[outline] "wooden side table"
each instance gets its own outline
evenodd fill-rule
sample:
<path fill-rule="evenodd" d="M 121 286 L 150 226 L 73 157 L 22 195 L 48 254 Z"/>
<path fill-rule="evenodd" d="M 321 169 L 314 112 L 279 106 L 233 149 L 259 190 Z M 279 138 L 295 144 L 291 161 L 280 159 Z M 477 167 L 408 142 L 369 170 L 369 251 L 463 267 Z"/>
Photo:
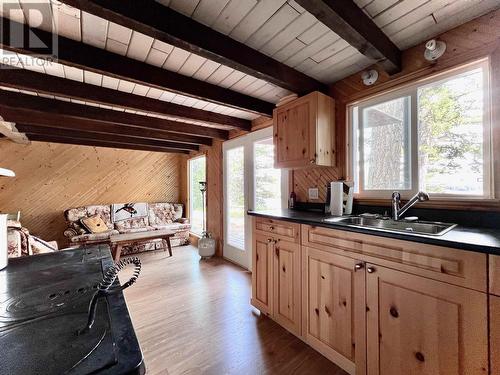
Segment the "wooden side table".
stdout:
<path fill-rule="evenodd" d="M 172 256 L 172 250 L 170 240 L 170 238 L 174 236 L 175 233 L 173 231 L 165 230 L 154 230 L 156 231 L 151 231 L 131 233 L 119 234 L 111 235 L 109 242 L 111 246 L 113 257 L 116 263 L 120 260 L 121 251 L 124 246 L 136 246 L 142 243 L 160 239 L 162 240 L 164 251 L 168 250 L 170 256 Z"/>

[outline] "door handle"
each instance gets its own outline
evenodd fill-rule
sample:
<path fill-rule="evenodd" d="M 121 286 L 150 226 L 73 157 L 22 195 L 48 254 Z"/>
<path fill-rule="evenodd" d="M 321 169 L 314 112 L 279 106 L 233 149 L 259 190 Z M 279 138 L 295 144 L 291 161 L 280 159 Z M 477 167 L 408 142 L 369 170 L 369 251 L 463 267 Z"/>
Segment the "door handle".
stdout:
<path fill-rule="evenodd" d="M 364 268 L 364 263 L 359 263 L 355 264 L 354 268 L 356 272 L 357 271 L 360 270 Z"/>
<path fill-rule="evenodd" d="M 367 267 L 367 272 L 370 273 L 374 273 L 376 270 L 376 268 L 372 266 L 368 266 L 370 267 Z"/>

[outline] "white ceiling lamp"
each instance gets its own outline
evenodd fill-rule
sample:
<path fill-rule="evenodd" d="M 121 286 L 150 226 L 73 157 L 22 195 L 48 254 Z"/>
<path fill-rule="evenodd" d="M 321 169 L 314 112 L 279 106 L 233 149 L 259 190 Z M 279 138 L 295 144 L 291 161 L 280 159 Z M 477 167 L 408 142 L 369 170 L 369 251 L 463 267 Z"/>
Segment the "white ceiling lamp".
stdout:
<path fill-rule="evenodd" d="M 372 69 L 370 70 L 364 71 L 361 75 L 362 80 L 364 85 L 369 86 L 373 85 L 377 80 L 379 76 L 378 71 L 374 69 Z"/>
<path fill-rule="evenodd" d="M 11 170 L 3 168 L 0 168 L 0 176 L 11 177 L 15 177 L 15 173 Z"/>
<path fill-rule="evenodd" d="M 424 54 L 425 59 L 428 61 L 434 61 L 441 57 L 445 52 L 446 50 L 446 43 L 442 41 L 439 41 L 435 39 L 432 39 L 427 42 L 425 46 L 426 48 Z"/>

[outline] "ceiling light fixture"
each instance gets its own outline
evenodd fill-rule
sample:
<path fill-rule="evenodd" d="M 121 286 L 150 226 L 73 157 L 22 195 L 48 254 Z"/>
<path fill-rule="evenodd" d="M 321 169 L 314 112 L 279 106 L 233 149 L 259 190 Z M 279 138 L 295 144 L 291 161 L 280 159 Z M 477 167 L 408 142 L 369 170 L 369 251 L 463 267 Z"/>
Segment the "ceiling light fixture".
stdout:
<path fill-rule="evenodd" d="M 369 70 L 365 71 L 364 71 L 361 75 L 364 85 L 369 86 L 373 85 L 377 80 L 379 76 L 378 71 L 374 69 Z"/>
<path fill-rule="evenodd" d="M 424 56 L 427 61 L 434 61 L 441 57 L 445 52 L 446 50 L 446 43 L 442 41 L 439 41 L 435 39 L 433 39 L 428 41 L 425 45 L 426 49 L 425 48 Z"/>

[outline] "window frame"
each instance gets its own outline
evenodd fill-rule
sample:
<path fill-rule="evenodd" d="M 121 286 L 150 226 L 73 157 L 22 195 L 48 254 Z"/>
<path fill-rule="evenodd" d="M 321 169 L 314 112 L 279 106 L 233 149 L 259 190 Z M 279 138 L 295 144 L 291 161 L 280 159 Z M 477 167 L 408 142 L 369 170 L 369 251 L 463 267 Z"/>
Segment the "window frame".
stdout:
<path fill-rule="evenodd" d="M 420 190 L 418 143 L 418 89 L 428 85 L 437 84 L 475 69 L 481 68 L 483 73 L 483 159 L 484 195 L 448 194 L 430 193 L 431 197 L 438 200 L 468 201 L 487 200 L 495 200 L 493 161 L 493 141 L 491 111 L 492 100 L 491 85 L 491 71 L 490 58 L 486 57 L 453 69 L 448 70 L 390 90 L 386 90 L 370 97 L 346 104 L 347 146 L 348 151 L 347 164 L 347 173 L 350 179 L 358 182 L 356 187 L 355 198 L 360 199 L 389 199 L 393 190 L 363 190 L 361 174 L 364 170 L 356 165 L 358 161 L 357 154 L 359 146 L 354 136 L 356 133 L 354 129 L 354 108 L 359 107 L 358 113 L 362 113 L 362 109 L 385 102 L 408 96 L 410 100 L 409 108 L 410 124 L 410 153 L 411 179 L 410 183 L 411 189 L 407 190 L 398 190 L 404 199 L 408 199 Z M 360 115 L 357 119 L 359 125 L 362 120 Z"/>
<path fill-rule="evenodd" d="M 192 210 L 191 203 L 192 203 L 191 194 L 192 185 L 191 178 L 191 162 L 203 158 L 205 163 L 205 180 L 207 176 L 207 157 L 204 153 L 190 158 L 187 161 L 187 210 L 187 214 L 191 224 L 192 225 L 192 215 L 191 208 Z M 199 233 L 194 231 L 191 225 L 190 233 L 196 236 L 201 237 L 203 233 Z M 207 216 L 206 197 L 204 203 L 203 201 L 204 206 L 205 224 L 206 222 Z M 202 230 L 203 232 L 203 227 Z"/>

